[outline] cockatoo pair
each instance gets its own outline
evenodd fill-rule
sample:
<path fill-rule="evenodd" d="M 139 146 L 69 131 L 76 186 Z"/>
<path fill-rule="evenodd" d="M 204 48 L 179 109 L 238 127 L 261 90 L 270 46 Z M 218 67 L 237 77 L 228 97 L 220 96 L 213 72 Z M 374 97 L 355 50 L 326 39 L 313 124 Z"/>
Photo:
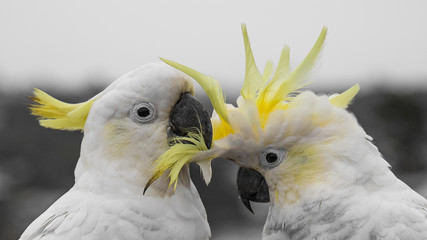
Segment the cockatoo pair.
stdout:
<path fill-rule="evenodd" d="M 180 72 L 161 63 L 148 65 L 123 76 L 102 92 L 87 102 L 74 105 L 59 102 L 39 90 L 35 90 L 35 100 L 39 105 L 33 106 L 33 113 L 41 118 L 41 125 L 53 128 L 84 131 L 81 154 L 76 170 L 76 185 L 28 227 L 20 239 L 208 239 L 210 232 L 203 206 L 189 176 L 187 163 L 194 162 L 199 164 L 206 182 L 211 179 L 211 160 L 219 157 L 231 160 L 242 167 L 238 173 L 238 189 L 243 202 L 250 210 L 250 201 L 272 202 L 263 232 L 264 239 L 427 239 L 427 201 L 394 176 L 389 165 L 381 156 L 369 137 L 346 108 L 359 90 L 358 84 L 343 93 L 330 96 L 318 96 L 309 91 L 302 91 L 324 43 L 327 31 L 324 27 L 314 46 L 302 63 L 291 72 L 289 68 L 289 47 L 284 47 L 275 73 L 271 62 L 267 63 L 262 76 L 255 65 L 245 26 L 243 26 L 246 60 L 245 80 L 236 107 L 226 104 L 219 83 L 212 78 L 172 61 L 163 60 Z M 215 110 L 210 122 L 202 106 L 191 96 L 193 89 L 187 74 L 196 80 L 207 93 Z"/>

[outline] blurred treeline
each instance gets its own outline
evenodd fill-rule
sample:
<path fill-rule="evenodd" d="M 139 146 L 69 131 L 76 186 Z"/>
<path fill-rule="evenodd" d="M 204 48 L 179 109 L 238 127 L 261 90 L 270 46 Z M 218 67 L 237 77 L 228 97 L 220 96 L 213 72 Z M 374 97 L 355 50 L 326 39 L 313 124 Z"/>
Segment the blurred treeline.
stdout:
<path fill-rule="evenodd" d="M 17 239 L 27 226 L 60 196 L 74 184 L 74 168 L 79 156 L 82 133 L 51 130 L 40 127 L 34 117 L 30 115 L 28 108 L 31 101 L 28 97 L 32 92 L 8 92 L 2 91 L 0 97 L 0 240 Z M 350 108 L 368 134 L 374 138 L 374 143 L 393 167 L 393 172 L 416 189 L 427 182 L 427 163 L 426 159 L 427 151 L 424 147 L 427 142 L 427 91 L 397 92 L 377 89 L 360 94 Z M 239 201 L 235 184 L 236 166 L 226 161 L 213 161 L 213 178 L 210 186 L 205 186 L 200 177 L 197 167 L 192 166 L 192 176 L 204 202 L 214 238 L 227 231 L 237 230 L 239 225 L 243 229 L 254 228 L 259 235 L 254 238 L 259 240 L 266 214 L 268 204 L 259 204 L 255 206 L 255 216 L 249 213 Z M 92 88 L 74 94 L 45 90 L 58 99 L 69 102 L 82 102 L 99 92 L 101 88 Z M 206 96 L 198 96 L 211 113 L 212 108 Z M 235 104 L 235 98 L 229 97 L 227 102 Z"/>

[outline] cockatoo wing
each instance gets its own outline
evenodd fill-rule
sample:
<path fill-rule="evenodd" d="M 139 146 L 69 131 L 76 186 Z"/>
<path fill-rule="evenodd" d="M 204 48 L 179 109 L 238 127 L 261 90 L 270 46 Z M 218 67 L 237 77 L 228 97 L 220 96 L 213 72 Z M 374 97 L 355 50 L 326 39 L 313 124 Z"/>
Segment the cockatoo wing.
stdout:
<path fill-rule="evenodd" d="M 371 239 L 427 239 L 427 200 L 408 187 L 405 191 L 395 195 L 394 200 L 389 198 L 377 207 L 378 215 L 382 219 L 375 219 L 375 215 L 372 216 L 373 220 L 378 223 L 374 226 L 370 235 Z M 372 212 L 376 212 L 374 208 Z"/>
<path fill-rule="evenodd" d="M 89 201 L 84 200 L 82 195 L 76 194 L 79 192 L 72 189 L 65 194 L 51 206 L 28 227 L 22 235 L 20 239 L 22 240 L 51 239 L 80 239 L 83 235 L 91 233 L 96 227 L 99 216 L 99 211 L 95 208 L 90 209 Z"/>

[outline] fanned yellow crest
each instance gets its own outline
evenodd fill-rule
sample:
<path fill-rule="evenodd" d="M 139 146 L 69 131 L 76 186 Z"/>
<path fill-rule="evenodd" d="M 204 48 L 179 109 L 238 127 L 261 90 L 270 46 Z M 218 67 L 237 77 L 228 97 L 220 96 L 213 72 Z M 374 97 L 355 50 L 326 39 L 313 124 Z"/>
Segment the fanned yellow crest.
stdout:
<path fill-rule="evenodd" d="M 30 108 L 32 115 L 38 116 L 40 125 L 44 127 L 49 128 L 64 130 L 83 130 L 87 117 L 93 102 L 93 99 L 82 103 L 75 104 L 71 104 L 60 101 L 52 97 L 46 93 L 38 89 L 34 89 L 32 100 L 38 104 L 31 105 Z"/>
<path fill-rule="evenodd" d="M 348 106 L 351 102 L 360 89 L 360 86 L 357 84 L 340 94 L 334 95 L 329 98 L 330 103 L 335 106 L 338 107 L 343 108 L 347 108 Z"/>
<path fill-rule="evenodd" d="M 280 85 L 282 81 L 286 79 L 289 75 L 290 71 L 289 66 L 289 57 L 290 51 L 289 47 L 285 45 L 282 51 L 276 71 L 273 77 L 270 82 L 261 89 L 260 90 L 256 100 L 259 111 L 261 115 L 268 113 L 269 108 L 272 107 L 271 104 L 267 104 L 272 101 L 272 99 Z M 266 72 L 267 68 L 263 71 Z M 274 70 L 270 70 L 271 72 Z M 263 77 L 264 79 L 264 74 Z"/>
<path fill-rule="evenodd" d="M 321 51 L 327 34 L 327 28 L 324 26 L 315 44 L 303 61 L 296 69 L 289 73 L 289 49 L 286 45 L 282 52 L 276 72 L 272 79 L 268 84 L 260 93 L 257 99 L 257 105 L 261 116 L 266 117 L 275 107 L 279 103 L 288 99 L 290 93 L 294 92 L 308 84 L 307 80 L 311 71 L 314 66 Z"/>
<path fill-rule="evenodd" d="M 191 77 L 200 84 L 200 85 L 204 90 L 208 96 L 214 108 L 219 116 L 226 122 L 228 122 L 228 115 L 224 95 L 218 81 L 212 78 L 183 65 L 170 60 L 168 60 L 161 58 L 162 61 L 175 68 L 185 73 Z"/>
<path fill-rule="evenodd" d="M 171 147 L 154 162 L 156 166 L 153 175 L 146 185 L 145 190 L 157 179 L 160 178 L 165 171 L 170 170 L 169 177 L 170 178 L 169 187 L 174 185 L 174 190 L 176 189 L 178 177 L 181 170 L 184 165 L 191 162 L 192 159 L 197 152 L 208 150 L 208 149 L 200 132 L 191 132 L 188 137 L 177 137 L 171 140 L 175 144 Z"/>
<path fill-rule="evenodd" d="M 241 89 L 241 96 L 246 99 L 255 99 L 257 92 L 262 86 L 261 76 L 255 62 L 251 48 L 247 32 L 246 26 L 247 25 L 243 24 L 241 25 L 243 36 L 245 49 L 246 63 L 245 79 L 243 85 Z"/>

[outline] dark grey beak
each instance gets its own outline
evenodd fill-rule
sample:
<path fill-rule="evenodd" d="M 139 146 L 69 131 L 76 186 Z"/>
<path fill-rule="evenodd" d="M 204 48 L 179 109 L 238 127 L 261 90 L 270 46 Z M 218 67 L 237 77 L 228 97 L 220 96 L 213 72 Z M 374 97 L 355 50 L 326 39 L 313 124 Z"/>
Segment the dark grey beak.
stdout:
<path fill-rule="evenodd" d="M 206 145 L 209 149 L 211 147 L 212 141 L 213 132 L 211 122 L 208 114 L 206 110 L 201 103 L 193 96 L 189 93 L 182 93 L 178 102 L 174 106 L 170 113 L 169 120 L 169 127 L 167 131 L 168 138 L 179 136 L 186 137 L 191 132 L 199 131 L 202 135 Z M 143 195 L 154 180 L 150 179 L 144 188 Z M 173 145 L 173 142 L 168 144 Z"/>
<path fill-rule="evenodd" d="M 257 171 L 253 169 L 246 168 L 240 167 L 237 174 L 237 183 L 238 191 L 240 198 L 242 202 L 248 209 L 250 212 L 254 213 L 251 206 L 250 201 L 256 202 L 260 202 L 264 203 L 270 201 L 269 194 L 269 189 L 265 180 L 263 176 Z"/>
<path fill-rule="evenodd" d="M 180 98 L 171 111 L 169 119 L 170 123 L 170 129 L 168 129 L 168 137 L 179 136 L 187 136 L 189 132 L 193 131 L 198 128 L 203 137 L 207 147 L 210 148 L 212 143 L 212 127 L 209 115 L 206 110 L 201 103 L 193 96 L 189 93 L 183 93 Z"/>

